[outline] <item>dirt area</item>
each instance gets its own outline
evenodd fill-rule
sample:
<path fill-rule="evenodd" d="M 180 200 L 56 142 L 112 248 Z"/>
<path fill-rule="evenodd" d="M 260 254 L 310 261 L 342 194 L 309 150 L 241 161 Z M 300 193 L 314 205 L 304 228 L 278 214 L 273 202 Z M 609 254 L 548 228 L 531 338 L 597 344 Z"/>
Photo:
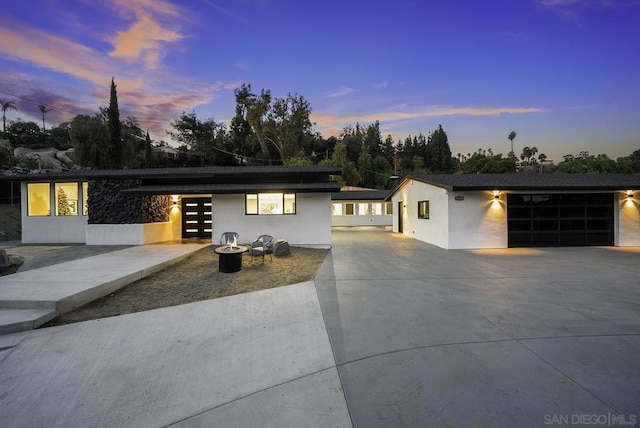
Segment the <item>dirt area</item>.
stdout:
<path fill-rule="evenodd" d="M 17 204 L 12 205 L 8 204 L 0 204 L 0 241 L 21 241 L 21 225 L 20 206 Z"/>
<path fill-rule="evenodd" d="M 263 264 L 261 258 L 254 258 L 253 262 L 248 254 L 243 254 L 243 266 L 241 271 L 234 273 L 218 273 L 218 257 L 213 247 L 209 246 L 193 254 L 183 261 L 179 263 L 129 285 L 112 294 L 99 299 L 47 323 L 44 327 L 52 326 L 149 310 L 266 289 L 308 281 L 314 279 L 329 250 L 312 249 L 297 247 L 291 247 L 291 255 L 282 257 L 273 257 L 273 262 L 267 255 Z"/>

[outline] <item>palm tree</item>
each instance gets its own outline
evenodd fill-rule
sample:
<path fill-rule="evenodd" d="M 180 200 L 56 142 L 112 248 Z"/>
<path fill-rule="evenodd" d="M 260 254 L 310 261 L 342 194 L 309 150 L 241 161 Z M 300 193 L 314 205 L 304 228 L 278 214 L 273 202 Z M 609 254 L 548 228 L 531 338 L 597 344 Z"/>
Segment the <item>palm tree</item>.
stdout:
<path fill-rule="evenodd" d="M 542 153 L 538 155 L 538 159 L 540 163 L 544 163 L 546 161 L 547 157 L 544 153 Z"/>
<path fill-rule="evenodd" d="M 51 111 L 51 108 L 43 104 L 41 104 L 40 103 L 39 108 L 42 113 L 43 127 L 42 129 L 43 133 L 46 131 L 45 122 L 45 113 Z"/>
<path fill-rule="evenodd" d="M 511 145 L 511 149 L 510 154 L 513 156 L 515 156 L 515 154 L 513 146 L 513 141 L 516 137 L 517 135 L 515 131 L 512 131 L 508 136 L 509 141 L 510 139 Z"/>
<path fill-rule="evenodd" d="M 17 106 L 16 108 L 14 101 L 9 101 L 5 102 L 1 100 L 0 99 L 0 104 L 3 114 L 3 132 L 6 132 L 6 111 L 9 109 L 17 110 Z"/>

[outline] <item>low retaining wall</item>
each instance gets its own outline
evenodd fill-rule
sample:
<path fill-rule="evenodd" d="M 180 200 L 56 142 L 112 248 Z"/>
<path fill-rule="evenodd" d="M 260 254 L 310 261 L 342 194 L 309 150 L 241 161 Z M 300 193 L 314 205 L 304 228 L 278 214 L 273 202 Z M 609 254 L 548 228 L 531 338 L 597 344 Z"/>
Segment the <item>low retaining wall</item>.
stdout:
<path fill-rule="evenodd" d="M 143 245 L 173 240 L 171 222 L 163 222 L 161 223 L 131 224 L 93 224 L 87 225 L 86 232 L 86 245 Z"/>

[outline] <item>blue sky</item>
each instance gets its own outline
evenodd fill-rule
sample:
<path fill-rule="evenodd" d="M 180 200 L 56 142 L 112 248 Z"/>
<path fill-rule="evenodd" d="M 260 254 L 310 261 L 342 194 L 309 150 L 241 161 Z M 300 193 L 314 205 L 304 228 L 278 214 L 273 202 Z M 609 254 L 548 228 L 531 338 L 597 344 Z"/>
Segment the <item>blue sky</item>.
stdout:
<path fill-rule="evenodd" d="M 225 122 L 234 115 L 234 89 L 243 82 L 250 83 L 255 91 L 270 89 L 274 98 L 297 92 L 310 102 L 315 129 L 326 137 L 339 134 L 344 126 L 380 121 L 382 133 L 398 139 L 420 133 L 427 134 L 441 124 L 448 133 L 452 152 L 465 154 L 483 148 L 506 154 L 511 146 L 507 134 L 516 130 L 515 148 L 518 155 L 524 146 L 534 146 L 558 163 L 563 155 L 583 150 L 616 158 L 640 149 L 640 0 L 514 0 L 386 1 L 198 0 L 182 1 L 156 0 L 38 0 L 23 2 L 1 1 L 0 15 L 0 100 L 15 100 L 20 111 L 7 111 L 7 118 L 41 121 L 38 102 L 54 108 L 47 115 L 48 126 L 82 113 L 92 114 L 108 104 L 110 77 L 116 77 L 121 116 L 135 116 L 153 138 L 168 140 L 169 123 L 184 110 Z"/>

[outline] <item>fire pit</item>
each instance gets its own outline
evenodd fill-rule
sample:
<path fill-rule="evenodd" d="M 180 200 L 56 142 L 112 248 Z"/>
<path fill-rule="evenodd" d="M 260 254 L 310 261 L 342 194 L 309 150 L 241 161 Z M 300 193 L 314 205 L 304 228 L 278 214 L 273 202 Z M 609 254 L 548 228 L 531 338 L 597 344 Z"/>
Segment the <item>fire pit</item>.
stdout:
<path fill-rule="evenodd" d="M 226 245 L 224 246 L 218 247 L 214 250 L 219 256 L 219 272 L 226 273 L 231 273 L 236 272 L 242 269 L 242 253 L 248 251 L 247 246 L 237 245 Z"/>

